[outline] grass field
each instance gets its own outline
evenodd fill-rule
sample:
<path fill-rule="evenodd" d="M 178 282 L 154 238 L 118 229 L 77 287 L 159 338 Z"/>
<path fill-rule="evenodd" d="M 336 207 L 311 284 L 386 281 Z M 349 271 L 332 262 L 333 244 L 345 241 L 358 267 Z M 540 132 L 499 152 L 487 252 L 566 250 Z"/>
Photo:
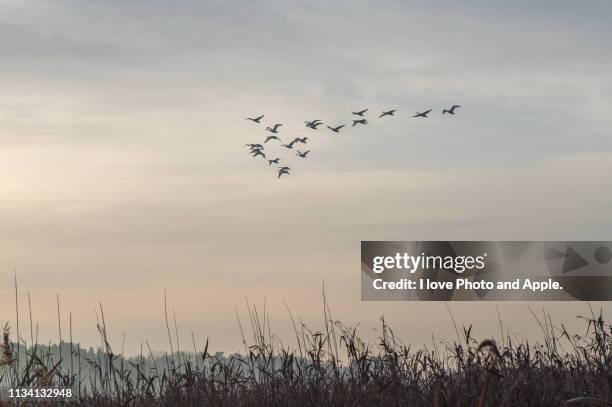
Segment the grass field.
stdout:
<path fill-rule="evenodd" d="M 245 346 L 240 355 L 211 354 L 207 340 L 192 338 L 193 350 L 177 350 L 178 332 L 173 330 L 166 314 L 170 352 L 156 355 L 145 345 L 141 354 L 126 359 L 108 343 L 102 308 L 97 326 L 102 346 L 94 353 L 87 353 L 71 341 L 58 348 L 12 341 L 9 324 L 4 327 L 0 365 L 0 386 L 71 386 L 76 394 L 71 403 L 86 406 L 404 406 L 612 406 L 612 329 L 599 314 L 584 319 L 585 329 L 581 335 L 567 332 L 563 324 L 555 326 L 547 315 L 533 316 L 541 326 L 542 338 L 537 344 L 520 341 L 500 324 L 500 338 L 475 338 L 471 326 L 455 327 L 456 337 L 447 341 L 435 340 L 430 347 L 412 348 L 404 344 L 382 318 L 380 336 L 376 343 L 366 343 L 359 338 L 357 330 L 332 319 L 324 299 L 325 329 L 313 332 L 289 314 L 295 331 L 294 347 L 286 347 L 270 331 L 269 318 L 247 303 L 248 321 L 236 320 Z"/>

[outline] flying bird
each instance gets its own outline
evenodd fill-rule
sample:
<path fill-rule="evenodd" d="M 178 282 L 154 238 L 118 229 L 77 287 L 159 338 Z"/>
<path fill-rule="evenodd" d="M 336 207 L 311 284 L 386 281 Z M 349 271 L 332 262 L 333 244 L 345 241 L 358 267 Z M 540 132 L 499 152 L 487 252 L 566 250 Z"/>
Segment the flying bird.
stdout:
<path fill-rule="evenodd" d="M 447 113 L 454 115 L 455 113 L 455 109 L 462 107 L 459 105 L 454 105 L 449 109 L 443 109 L 442 113 L 444 114 Z"/>
<path fill-rule="evenodd" d="M 311 151 L 310 150 L 303 152 L 302 152 L 298 150 L 296 154 L 298 156 L 302 158 L 306 158 L 307 154 Z"/>
<path fill-rule="evenodd" d="M 344 125 L 340 125 L 334 128 L 329 126 L 326 127 L 329 129 L 334 132 L 339 133 L 340 129 L 346 126 Z"/>
<path fill-rule="evenodd" d="M 274 159 L 268 159 L 269 165 L 276 164 L 278 164 L 280 160 L 280 158 L 276 158 Z"/>
<path fill-rule="evenodd" d="M 305 137 L 301 138 L 296 138 L 292 141 L 295 142 L 299 142 L 305 144 L 307 143 L 308 137 Z"/>
<path fill-rule="evenodd" d="M 359 116 L 364 116 L 364 113 L 368 111 L 367 107 L 366 109 L 356 112 L 352 112 L 352 114 Z"/>
<path fill-rule="evenodd" d="M 268 136 L 264 142 L 265 143 L 266 143 L 270 140 L 274 140 L 272 139 L 279 140 L 280 142 L 280 138 L 275 135 L 270 135 L 272 136 Z"/>
<path fill-rule="evenodd" d="M 263 115 L 260 116 L 255 118 L 251 118 L 247 117 L 246 120 L 249 120 L 259 124 L 261 119 L 265 116 Z"/>
<path fill-rule="evenodd" d="M 289 149 L 292 149 L 294 144 L 296 143 L 296 140 L 293 141 L 288 144 L 281 144 L 281 146 Z"/>
<path fill-rule="evenodd" d="M 281 167 L 277 170 L 281 171 L 280 170 L 290 171 L 291 169 L 290 167 L 284 166 L 282 167 Z"/>
<path fill-rule="evenodd" d="M 287 167 L 283 167 L 278 170 L 278 178 L 280 178 L 283 174 L 290 175 L 289 168 Z"/>
<path fill-rule="evenodd" d="M 261 149 L 254 149 L 256 150 L 252 150 L 251 153 L 253 157 L 261 156 L 265 159 L 266 158 L 264 153 L 263 153 Z"/>
<path fill-rule="evenodd" d="M 244 145 L 250 147 L 251 150 L 259 149 L 263 149 L 263 145 L 259 144 L 246 144 Z"/>
<path fill-rule="evenodd" d="M 267 130 L 273 133 L 278 133 L 278 128 L 282 126 L 282 124 L 275 124 L 274 127 L 266 127 L 266 131 Z"/>
<path fill-rule="evenodd" d="M 381 118 L 385 116 L 394 116 L 394 114 L 397 110 L 395 108 L 394 110 L 384 111 L 383 110 L 382 114 L 378 117 Z"/>
<path fill-rule="evenodd" d="M 318 125 L 324 124 L 318 119 L 310 121 L 305 121 L 306 127 L 308 127 L 316 130 Z"/>
<path fill-rule="evenodd" d="M 364 125 L 368 124 L 368 121 L 365 119 L 360 119 L 358 120 L 353 120 L 353 122 L 352 127 L 353 127 L 358 124 L 360 124 Z"/>
<path fill-rule="evenodd" d="M 417 112 L 417 114 L 411 117 L 421 117 L 425 118 L 429 117 L 427 115 L 434 109 L 430 109 L 424 112 L 420 113 Z"/>

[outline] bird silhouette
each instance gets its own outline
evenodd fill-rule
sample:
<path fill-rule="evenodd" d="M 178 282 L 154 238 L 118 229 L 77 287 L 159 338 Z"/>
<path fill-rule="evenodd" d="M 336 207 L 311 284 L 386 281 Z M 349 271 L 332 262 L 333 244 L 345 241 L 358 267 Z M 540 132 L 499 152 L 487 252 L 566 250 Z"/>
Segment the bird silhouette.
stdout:
<path fill-rule="evenodd" d="M 459 105 L 454 105 L 449 109 L 443 109 L 442 113 L 444 114 L 447 113 L 454 115 L 455 113 L 455 109 L 462 107 Z"/>
<path fill-rule="evenodd" d="M 273 133 L 278 133 L 278 128 L 282 126 L 282 124 L 275 124 L 274 127 L 266 127 L 266 131 L 267 130 Z"/>
<path fill-rule="evenodd" d="M 244 145 L 250 147 L 251 150 L 259 149 L 263 149 L 263 145 L 259 144 L 246 144 Z"/>
<path fill-rule="evenodd" d="M 278 178 L 280 178 L 283 174 L 290 175 L 290 169 L 287 167 L 283 167 L 278 169 Z"/>
<path fill-rule="evenodd" d="M 270 135 L 272 136 L 268 136 L 265 140 L 264 143 L 266 143 L 270 140 L 274 140 L 273 139 L 281 141 L 281 139 L 275 135 Z"/>
<path fill-rule="evenodd" d="M 289 149 L 292 149 L 294 144 L 298 141 L 295 140 L 293 141 L 288 144 L 281 144 L 281 146 Z"/>
<path fill-rule="evenodd" d="M 324 124 L 318 119 L 310 121 L 305 121 L 306 127 L 308 127 L 316 130 L 318 125 Z"/>
<path fill-rule="evenodd" d="M 291 168 L 279 165 L 281 158 L 267 159 L 264 150 L 264 145 L 271 140 L 277 140 L 282 148 L 294 149 L 297 143 L 309 144 L 310 140 L 308 137 L 296 137 L 290 142 L 283 144 L 281 139 L 278 135 L 280 127 L 284 124 L 278 123 L 264 129 L 274 134 L 266 136 L 262 144 L 251 143 L 244 145 L 250 148 L 249 151 L 253 158 L 260 156 L 271 166 L 275 163 L 275 168 L 278 172 L 278 178 L 291 174 Z M 369 123 L 365 116 L 370 108 L 351 112 L 354 118 L 356 115 L 358 118 L 352 120 L 351 128 L 360 125 L 368 125 Z M 318 126 L 326 124 L 319 119 L 303 121 L 307 127 L 317 130 Z M 459 105 L 453 105 L 449 108 L 442 108 L 442 115 L 446 114 L 455 115 L 457 109 L 462 107 Z M 422 112 L 418 112 L 412 117 L 419 118 L 428 118 L 433 109 L 433 108 Z M 394 116 L 398 112 L 397 108 L 392 110 L 382 111 L 378 118 L 382 118 L 386 116 Z M 335 127 L 328 125 L 325 126 L 333 132 L 338 133 L 348 125 L 342 124 Z M 306 158 L 312 150 L 300 151 L 297 147 L 295 155 L 301 158 Z M 265 115 L 263 114 L 257 117 L 246 117 L 247 120 L 260 124 Z M 375 117 L 375 111 L 371 114 Z"/>
<path fill-rule="evenodd" d="M 394 116 L 394 113 L 398 110 L 394 109 L 393 110 L 385 111 L 383 111 L 379 118 L 381 118 L 385 116 Z"/>
<path fill-rule="evenodd" d="M 430 109 L 424 112 L 420 113 L 417 112 L 417 114 L 411 117 L 421 117 L 425 118 L 429 117 L 427 115 L 434 109 Z"/>
<path fill-rule="evenodd" d="M 251 153 L 253 157 L 261 156 L 265 159 L 266 158 L 264 152 L 263 154 L 262 149 L 254 149 L 256 150 L 252 150 Z"/>
<path fill-rule="evenodd" d="M 334 132 L 339 133 L 340 129 L 341 129 L 346 126 L 344 125 L 340 125 L 334 128 L 334 127 L 327 126 L 327 128 Z"/>
<path fill-rule="evenodd" d="M 261 119 L 265 116 L 263 115 L 260 116 L 255 118 L 251 118 L 247 117 L 246 120 L 249 120 L 259 124 Z"/>

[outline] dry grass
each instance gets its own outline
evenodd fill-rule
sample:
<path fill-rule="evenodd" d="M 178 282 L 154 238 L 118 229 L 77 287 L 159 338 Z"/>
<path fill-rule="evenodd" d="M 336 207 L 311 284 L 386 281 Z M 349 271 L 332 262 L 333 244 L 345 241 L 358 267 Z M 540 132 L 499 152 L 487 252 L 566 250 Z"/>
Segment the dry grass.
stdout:
<path fill-rule="evenodd" d="M 104 316 L 101 307 L 97 326 L 102 345 L 95 358 L 85 358 L 77 345 L 60 361 L 39 345 L 21 346 L 25 361 L 20 366 L 15 354 L 17 345 L 9 340 L 9 325 L 4 327 L 0 364 L 0 386 L 72 386 L 76 393 L 75 404 L 86 406 L 322 406 L 563 406 L 611 406 L 612 327 L 601 316 L 585 318 L 586 335 L 571 335 L 564 326 L 554 327 L 549 317 L 536 318 L 542 329 L 543 338 L 540 345 L 520 342 L 503 333 L 499 343 L 492 339 L 479 340 L 473 337 L 471 326 L 457 329 L 457 337 L 453 342 L 439 341 L 431 348 L 412 349 L 400 341 L 382 319 L 381 335 L 377 344 L 366 343 L 358 337 L 356 330 L 332 319 L 324 299 L 325 330 L 312 332 L 289 313 L 294 328 L 296 348 L 286 348 L 271 334 L 268 316 L 247 303 L 248 323 L 238 320 L 245 353 L 227 358 L 209 353 L 207 340 L 199 352 L 193 339 L 194 351 L 188 353 L 173 349 L 159 361 L 148 348 L 148 354 L 126 360 L 114 352 L 107 340 Z M 166 311 L 166 323 L 169 341 L 173 341 Z M 82 374 L 82 365 L 88 366 L 88 374 Z M 173 344 L 178 346 L 178 334 Z"/>

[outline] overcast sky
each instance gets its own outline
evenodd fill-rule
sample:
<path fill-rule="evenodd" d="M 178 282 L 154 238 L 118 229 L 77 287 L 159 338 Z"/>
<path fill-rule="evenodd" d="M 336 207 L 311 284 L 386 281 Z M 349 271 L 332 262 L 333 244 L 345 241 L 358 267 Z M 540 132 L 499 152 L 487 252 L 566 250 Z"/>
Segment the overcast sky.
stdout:
<path fill-rule="evenodd" d="M 25 292 L 31 292 L 34 317 L 43 341 L 56 339 L 55 294 L 60 293 L 64 323 L 72 311 L 74 336 L 85 345 L 97 344 L 94 307 L 102 301 L 111 338 L 116 344 L 126 332 L 126 350 L 135 351 L 146 338 L 156 350 L 166 348 L 163 314 L 163 291 L 166 287 L 183 336 L 211 337 L 212 348 L 233 351 L 241 347 L 233 309 L 246 296 L 261 307 L 265 296 L 275 332 L 288 339 L 292 330 L 282 300 L 316 329 L 322 322 L 321 286 L 324 279 L 333 315 L 352 325 L 360 321 L 363 334 L 372 338 L 381 314 L 409 342 L 428 342 L 432 334 L 447 337 L 453 332 L 443 303 L 360 303 L 359 250 L 361 240 L 511 240 L 612 240 L 612 191 L 608 181 L 612 170 L 612 53 L 610 49 L 612 5 L 609 1 L 471 2 L 343 1 L 61 1 L 0 0 L 0 277 L 0 316 L 15 326 L 12 279 L 16 268 L 21 287 L 21 307 L 27 306 Z M 283 123 L 281 137 L 310 136 L 308 160 L 301 160 L 272 147 L 293 169 L 291 176 L 279 180 L 263 160 L 250 158 L 243 144 L 264 141 L 266 124 Z M 497 333 L 497 311 L 491 304 L 450 304 L 459 322 L 475 323 L 476 335 Z M 371 125 L 335 133 L 305 129 L 303 121 L 317 118 L 331 124 L 349 123 L 351 110 L 370 108 Z M 525 304 L 503 303 L 498 306 L 509 327 L 530 337 L 538 329 Z M 569 322 L 589 309 L 580 303 L 541 303 L 557 318 Z M 399 109 L 396 117 L 377 120 L 374 116 L 383 109 Z M 456 117 L 441 116 L 441 108 L 461 104 Z M 410 115 L 434 107 L 428 120 L 411 119 Z M 260 127 L 243 118 L 266 113 Z"/>

